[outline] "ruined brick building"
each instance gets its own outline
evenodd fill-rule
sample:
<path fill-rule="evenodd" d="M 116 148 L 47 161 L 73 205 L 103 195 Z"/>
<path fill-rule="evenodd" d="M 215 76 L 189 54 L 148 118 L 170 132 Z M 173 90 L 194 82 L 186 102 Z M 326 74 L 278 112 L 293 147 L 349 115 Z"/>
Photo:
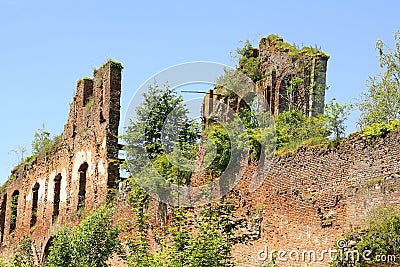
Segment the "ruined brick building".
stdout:
<path fill-rule="evenodd" d="M 382 205 L 400 206 L 400 129 L 370 141 L 357 132 L 336 146 L 301 147 L 294 153 L 276 156 L 270 170 L 261 186 L 254 191 L 248 189 L 257 168 L 257 162 L 250 162 L 245 168 L 243 177 L 227 197 L 235 202 L 236 219 L 244 222 L 237 234 L 243 240 L 235 245 L 233 252 L 239 266 L 260 266 L 261 262 L 257 257 L 259 250 L 301 250 L 314 249 L 320 251 L 334 247 L 334 242 L 347 231 L 357 229 L 373 208 Z M 47 254 L 51 238 L 66 221 L 77 225 L 81 221 L 80 212 L 84 209 L 93 209 L 105 202 L 108 190 L 116 187 L 115 182 L 119 178 L 118 143 L 118 128 L 120 119 L 121 65 L 110 61 L 95 71 L 93 79 L 85 78 L 78 81 L 76 93 L 70 107 L 69 117 L 62 134 L 53 145 L 41 153 L 16 167 L 7 182 L 0 188 L 0 255 L 7 257 L 15 251 L 19 239 L 26 235 L 31 237 L 37 264 L 41 263 Z M 297 67 L 301 62 L 295 59 L 300 55 L 289 47 L 278 46 L 280 41 L 266 38 L 261 40 L 257 53 L 261 58 L 260 68 L 264 73 L 263 79 L 257 81 L 258 89 L 264 94 L 271 108 L 271 112 L 276 113 L 289 103 L 281 95 L 297 70 L 304 74 L 297 95 L 291 99 L 311 115 L 323 112 L 324 91 L 314 91 L 316 85 L 325 86 L 326 64 L 328 56 L 314 52 L 312 57 L 305 51 L 309 68 Z M 121 191 L 116 204 L 116 216 L 128 218 L 133 215 L 132 210 L 125 200 L 126 193 Z M 276 263 L 280 266 L 329 266 L 326 257 L 323 261 L 304 262 L 292 261 Z M 149 210 L 156 219 L 159 206 L 154 199 Z"/>
<path fill-rule="evenodd" d="M 306 47 L 300 49 L 294 45 L 289 44 L 280 37 L 276 35 L 271 35 L 260 40 L 259 49 L 250 47 L 244 54 L 239 62 L 239 68 L 246 73 L 245 61 L 254 60 L 260 64 L 257 68 L 258 76 L 252 78 L 256 86 L 247 85 L 247 82 L 242 82 L 239 86 L 247 87 L 243 93 L 237 92 L 239 99 L 235 101 L 232 97 L 220 92 L 217 88 L 208 92 L 205 97 L 203 105 L 203 118 L 206 118 L 217 112 L 221 112 L 218 104 L 221 102 L 235 110 L 242 107 L 241 98 L 245 98 L 249 96 L 249 91 L 254 91 L 253 94 L 260 94 L 265 102 L 262 110 L 275 115 L 285 110 L 297 108 L 309 116 L 313 116 L 324 113 L 326 82 L 327 63 L 330 56 L 316 48 Z M 254 76 L 249 73 L 250 77 Z"/>
<path fill-rule="evenodd" d="M 115 181 L 119 178 L 118 147 L 118 131 L 120 115 L 121 73 L 122 65 L 109 61 L 94 72 L 94 79 L 84 78 L 77 82 L 76 94 L 70 106 L 70 111 L 68 119 L 61 137 L 50 147 L 41 153 L 36 158 L 32 158 L 16 167 L 12 172 L 11 177 L 1 189 L 0 196 L 1 205 L 0 216 L 1 254 L 5 256 L 10 255 L 15 249 L 19 239 L 26 235 L 30 236 L 34 243 L 34 253 L 38 256 L 36 260 L 39 264 L 46 255 L 51 237 L 64 222 L 79 222 L 79 213 L 83 208 L 92 209 L 104 203 L 108 188 L 115 188 Z"/>

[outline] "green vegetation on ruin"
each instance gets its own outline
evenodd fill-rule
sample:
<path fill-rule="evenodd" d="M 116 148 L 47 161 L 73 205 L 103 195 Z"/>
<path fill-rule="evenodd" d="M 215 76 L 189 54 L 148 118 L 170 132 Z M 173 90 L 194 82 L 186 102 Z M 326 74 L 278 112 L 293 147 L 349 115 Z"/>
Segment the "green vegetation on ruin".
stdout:
<path fill-rule="evenodd" d="M 85 109 L 87 110 L 91 109 L 90 108 L 94 103 L 94 97 L 92 96 L 90 96 L 87 100 L 85 104 Z"/>
<path fill-rule="evenodd" d="M 331 56 L 327 54 L 326 53 L 322 52 L 320 48 L 314 47 L 305 46 L 301 48 L 294 44 L 291 44 L 287 42 L 285 42 L 283 38 L 278 35 L 274 34 L 272 34 L 265 38 L 270 43 L 274 45 L 279 51 L 284 52 L 288 52 L 290 56 L 295 57 L 301 56 L 310 57 L 320 56 L 328 59 Z"/>
<path fill-rule="evenodd" d="M 398 129 L 400 126 L 400 121 L 398 120 L 393 120 L 389 123 L 382 122 L 380 123 L 375 123 L 367 126 L 361 131 L 363 135 L 369 139 L 373 139 L 377 137 L 384 136 L 389 133 L 393 131 Z"/>
<path fill-rule="evenodd" d="M 112 59 L 108 59 L 107 62 L 102 65 L 102 67 L 106 65 L 110 64 L 111 68 L 113 68 L 121 70 L 124 68 L 122 63 L 114 60 Z"/>
<path fill-rule="evenodd" d="M 16 173 L 20 170 L 24 168 L 24 166 L 30 166 L 36 162 L 39 156 L 42 156 L 46 158 L 50 155 L 54 154 L 61 147 L 66 144 L 62 140 L 62 135 L 58 135 L 51 137 L 49 132 L 46 131 L 44 125 L 37 130 L 34 135 L 32 143 L 32 155 L 20 159 L 21 161 L 11 170 L 11 174 L 7 180 L 4 184 L 0 186 L 0 192 L 5 193 L 6 188 L 12 181 L 16 179 Z"/>
<path fill-rule="evenodd" d="M 146 162 L 139 158 L 136 163 L 143 168 L 134 173 L 123 183 L 123 187 L 130 189 L 127 200 L 136 216 L 126 230 L 113 225 L 113 202 L 117 197 L 118 192 L 114 189 L 108 190 L 107 199 L 111 204 L 100 208 L 86 216 L 85 209 L 80 210 L 79 214 L 86 219 L 78 226 L 65 225 L 55 236 L 46 266 L 108 266 L 107 261 L 112 254 L 117 255 L 129 266 L 149 267 L 162 266 L 188 266 L 192 267 L 209 266 L 235 266 L 232 257 L 232 249 L 235 243 L 234 236 L 235 230 L 241 228 L 240 222 L 235 221 L 234 205 L 225 199 L 209 204 L 197 209 L 164 207 L 168 214 L 158 214 L 161 220 L 169 221 L 158 231 L 150 224 L 149 195 L 139 186 L 138 179 L 146 179 L 154 183 L 153 178 L 146 170 Z M 234 127 L 240 123 L 246 127 L 238 135 L 236 140 L 232 141 L 226 129 L 217 123 L 208 124 L 200 136 L 198 125 L 185 116 L 186 108 L 181 97 L 172 89 L 156 85 L 148 89 L 149 93 L 144 97 L 149 101 L 138 109 L 139 121 L 128 128 L 128 135 L 124 137 L 132 150 L 144 146 L 151 159 L 151 163 L 165 180 L 155 181 L 159 185 L 165 181 L 181 185 L 189 185 L 192 172 L 181 170 L 168 161 L 175 155 L 163 148 L 160 139 L 163 124 L 169 112 L 174 109 L 181 111 L 178 119 L 184 126 L 175 145 L 180 147 L 187 158 L 193 160 L 197 154 L 197 144 L 201 141 L 206 149 L 208 140 L 215 144 L 216 156 L 205 172 L 216 180 L 225 170 L 235 147 L 248 147 L 252 160 L 257 160 L 261 152 L 261 144 L 264 137 L 272 132 L 272 127 L 261 130 L 255 122 L 258 115 L 245 108 L 238 109 L 238 118 L 226 125 Z M 345 127 L 344 122 L 348 117 L 351 106 L 332 101 L 325 106 L 325 113 L 312 118 L 293 105 L 275 116 L 276 155 L 294 154 L 301 148 L 331 149 L 344 141 Z M 365 224 L 363 230 L 346 234 L 346 240 L 357 240 L 355 248 L 359 251 L 371 250 L 373 254 L 392 254 L 399 258 L 398 241 L 400 237 L 400 216 L 397 210 L 385 207 L 374 211 L 372 216 Z M 368 141 L 384 136 L 400 127 L 398 111 L 387 117 L 378 99 L 372 99 L 372 106 L 369 97 L 364 103 L 363 129 L 357 134 Z M 0 189 L 3 193 L 8 184 L 14 180 L 17 170 L 36 161 L 38 156 L 54 153 L 63 144 L 61 136 L 51 138 L 49 133 L 43 127 L 36 132 L 32 144 L 33 155 L 24 159 L 13 171 L 9 179 Z M 264 78 L 260 70 L 260 59 L 257 50 L 247 41 L 243 48 L 238 49 L 239 58 L 239 69 L 246 74 L 255 82 Z M 277 35 L 270 35 L 266 39 L 281 51 L 288 52 L 289 56 L 298 57 L 330 57 L 317 48 L 307 47 L 299 48 L 286 42 Z M 26 236 L 20 242 L 19 248 L 8 266 L 33 266 L 32 241 Z M 396 91 L 398 86 L 392 79 L 386 80 L 387 76 L 394 75 L 395 68 L 383 78 L 379 77 L 370 82 L 371 89 L 389 88 L 395 102 L 400 98 Z M 347 266 L 362 266 L 376 262 L 349 263 L 337 260 L 331 264 L 336 267 Z M 365 182 L 365 187 L 370 188 L 385 182 L 384 177 L 375 177 Z M 160 241 L 157 250 L 151 250 L 149 233 L 154 230 L 152 237 Z M 290 82 L 294 89 L 305 81 L 300 77 L 294 77 Z M 110 64 L 112 68 L 123 69 L 122 63 L 109 60 L 104 64 Z M 135 231 L 132 235 L 124 235 L 124 244 L 117 236 L 125 231 Z M 138 129 L 145 129 L 147 135 L 144 141 L 139 137 L 141 133 Z M 13 196 L 10 209 L 16 209 L 17 196 Z M 93 97 L 84 106 L 88 109 L 93 103 Z M 10 216 L 11 225 L 16 223 L 16 217 Z M 287 189 L 276 194 L 288 194 Z M 376 91 L 371 90 L 369 96 L 373 96 Z M 276 266 L 274 262 L 264 266 Z"/>
<path fill-rule="evenodd" d="M 77 83 L 79 83 L 83 81 L 93 81 L 93 78 L 89 77 L 84 77 L 80 79 L 79 79 Z"/>
<path fill-rule="evenodd" d="M 339 239 L 342 246 L 343 242 L 347 247 L 338 247 L 339 252 L 342 251 L 330 265 L 333 267 L 347 267 L 352 266 L 356 267 L 367 266 L 397 266 L 400 255 L 400 251 L 398 248 L 398 243 L 400 239 L 400 214 L 399 209 L 389 206 L 375 208 L 370 214 L 372 214 L 363 222 L 363 226 L 360 230 L 347 233 L 343 238 Z M 396 260 L 394 262 L 388 261 L 384 262 L 380 261 L 379 255 Z M 367 251 L 371 253 L 366 254 L 366 258 L 361 256 L 361 254 Z M 357 251 L 361 257 L 352 256 L 353 255 L 357 255 Z M 340 255 L 346 255 L 350 255 L 347 257 L 340 257 Z M 383 263 L 388 265 L 379 265 Z"/>

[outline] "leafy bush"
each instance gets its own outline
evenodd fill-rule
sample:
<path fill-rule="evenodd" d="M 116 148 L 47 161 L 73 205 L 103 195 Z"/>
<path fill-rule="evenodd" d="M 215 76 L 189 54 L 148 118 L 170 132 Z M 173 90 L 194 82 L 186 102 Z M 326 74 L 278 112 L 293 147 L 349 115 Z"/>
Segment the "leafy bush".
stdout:
<path fill-rule="evenodd" d="M 207 137 L 204 143 L 207 153 L 206 152 L 205 160 L 206 164 L 210 163 L 211 159 L 213 159 L 211 163 L 206 169 L 206 171 L 215 177 L 219 177 L 228 165 L 231 157 L 231 141 L 227 131 L 223 126 L 215 124 L 210 126 L 206 129 L 206 133 Z"/>
<path fill-rule="evenodd" d="M 396 120 L 392 120 L 392 122 L 390 123 L 377 123 L 364 127 L 366 128 L 362 131 L 364 135 L 365 136 L 369 139 L 372 139 L 377 137 L 382 136 L 394 130 L 400 126 L 400 121 Z"/>
<path fill-rule="evenodd" d="M 279 113 L 275 118 L 275 122 L 276 134 L 277 142 L 276 140 L 277 149 L 286 149 L 295 148 L 304 142 L 310 139 L 314 141 L 319 140 L 319 142 L 325 141 L 330 134 L 330 132 L 327 124 L 328 120 L 327 116 L 321 115 L 314 117 L 309 117 L 300 111 L 296 110 L 289 110 Z"/>
<path fill-rule="evenodd" d="M 232 240 L 232 234 L 235 227 L 231 220 L 233 213 L 233 205 L 226 202 L 217 202 L 206 206 L 198 212 L 194 212 L 189 209 L 177 208 L 173 209 L 172 213 L 172 217 L 169 223 L 157 237 L 160 241 L 159 247 L 158 251 L 152 252 L 146 239 L 134 237 L 127 243 L 129 250 L 127 259 L 128 266 L 156 267 L 157 266 L 186 266 L 191 267 L 214 266 L 218 267 L 227 266 L 234 266 L 230 256 L 233 243 Z"/>
<path fill-rule="evenodd" d="M 16 253 L 12 256 L 8 263 L 8 264 L 0 265 L 0 266 L 19 267 L 34 267 L 36 266 L 34 260 L 34 253 L 32 249 L 32 242 L 30 238 L 31 237 L 25 236 L 19 241 L 18 246 Z"/>
<path fill-rule="evenodd" d="M 330 126 L 331 118 L 325 115 L 319 115 L 315 117 L 308 117 L 302 112 L 295 109 L 284 111 L 275 116 L 275 125 L 267 127 L 257 127 L 257 121 L 255 118 L 256 114 L 249 115 L 250 111 L 244 109 L 241 119 L 246 130 L 235 130 L 235 137 L 230 137 L 226 129 L 238 129 L 238 120 L 225 124 L 223 128 L 221 125 L 215 124 L 208 126 L 203 134 L 207 136 L 204 146 L 208 152 L 215 151 L 215 154 L 207 152 L 205 161 L 208 165 L 210 158 L 213 159 L 212 163 L 207 167 L 206 171 L 216 177 L 221 175 L 228 165 L 231 159 L 241 152 L 249 151 L 251 159 L 258 159 L 262 151 L 262 142 L 267 141 L 271 147 L 276 147 L 278 152 L 292 151 L 297 149 L 301 145 L 307 145 L 311 146 L 327 142 L 332 130 Z"/>
<path fill-rule="evenodd" d="M 373 210 L 372 215 L 366 220 L 366 224 L 364 229 L 356 233 L 348 233 L 348 239 L 356 239 L 357 242 L 355 247 L 345 249 L 352 251 L 356 251 L 362 255 L 363 252 L 367 251 L 371 252 L 366 259 L 360 256 L 358 262 L 350 257 L 347 258 L 338 256 L 332 264 L 334 267 L 357 266 L 357 267 L 366 265 L 381 264 L 382 262 L 378 261 L 377 255 L 381 255 L 390 256 L 394 255 L 397 261 L 400 257 L 399 243 L 400 237 L 400 215 L 399 210 L 389 206 L 387 207 L 380 207 Z"/>
<path fill-rule="evenodd" d="M 258 55 L 258 50 L 252 46 L 252 45 L 247 39 L 244 43 L 243 47 L 241 48 L 236 49 L 236 53 L 240 56 L 239 63 L 239 69 L 250 78 L 253 82 L 257 82 L 263 78 L 263 75 L 260 69 L 260 59 Z"/>
<path fill-rule="evenodd" d="M 46 266 L 53 267 L 63 266 L 64 267 L 74 267 L 78 266 L 95 267 L 108 266 L 107 261 L 111 255 L 118 251 L 119 241 L 118 237 L 119 233 L 119 229 L 112 225 L 113 211 L 111 208 L 104 206 L 98 209 L 89 216 L 77 227 L 70 227 L 66 226 L 57 233 L 53 240 L 49 255 L 46 261 Z"/>

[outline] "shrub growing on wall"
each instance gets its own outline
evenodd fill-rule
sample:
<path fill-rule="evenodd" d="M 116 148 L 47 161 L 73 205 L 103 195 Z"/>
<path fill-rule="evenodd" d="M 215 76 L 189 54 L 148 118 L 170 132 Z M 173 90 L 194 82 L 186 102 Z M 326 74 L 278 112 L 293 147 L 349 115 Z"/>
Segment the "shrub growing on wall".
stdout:
<path fill-rule="evenodd" d="M 332 265 L 333 267 L 356 266 L 364 266 L 384 263 L 389 265 L 393 264 L 397 265 L 400 258 L 400 250 L 399 246 L 400 238 L 400 213 L 398 209 L 389 206 L 387 207 L 381 207 L 372 211 L 372 215 L 366 220 L 364 228 L 360 231 L 353 233 L 348 233 L 346 240 L 347 247 L 342 250 L 342 255 L 339 253 Z M 346 257 L 346 252 L 350 255 L 357 255 L 356 252 L 360 255 L 356 261 L 357 257 Z M 365 258 L 362 256 L 363 252 L 368 252 Z M 357 245 L 350 246 L 351 241 Z M 384 257 L 385 261 L 382 261 L 382 256 Z M 395 263 L 391 262 L 396 259 Z"/>
<path fill-rule="evenodd" d="M 111 208 L 103 206 L 94 212 L 89 216 L 77 227 L 65 227 L 54 237 L 52 246 L 46 262 L 46 266 L 53 267 L 74 267 L 78 266 L 95 267 L 108 266 L 107 261 L 111 255 L 118 251 L 119 241 L 118 237 L 119 233 L 119 229 L 111 225 L 113 213 Z"/>

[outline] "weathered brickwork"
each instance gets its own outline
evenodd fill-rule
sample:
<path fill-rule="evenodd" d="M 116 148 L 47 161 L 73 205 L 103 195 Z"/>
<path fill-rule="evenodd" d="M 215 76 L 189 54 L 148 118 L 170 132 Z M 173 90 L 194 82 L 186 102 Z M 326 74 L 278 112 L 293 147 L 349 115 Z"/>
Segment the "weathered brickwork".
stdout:
<path fill-rule="evenodd" d="M 256 95 L 263 98 L 263 103 L 259 103 L 261 109 L 275 115 L 285 110 L 291 109 L 295 108 L 302 111 L 309 116 L 313 116 L 324 113 L 327 65 L 329 57 L 328 55 L 315 48 L 305 47 L 299 50 L 296 46 L 287 43 L 280 37 L 275 35 L 271 35 L 260 40 L 258 49 L 254 48 L 251 55 L 260 61 L 258 68 L 262 78 L 252 85 L 244 81 L 239 82 L 242 89 L 236 89 L 238 94 L 237 99 L 229 94 L 223 93 L 217 88 L 208 91 L 204 98 L 202 110 L 202 116 L 204 123 L 208 123 L 208 119 L 217 113 L 220 114 L 222 119 L 228 115 L 226 106 L 230 107 L 232 110 L 237 111 L 245 105 L 242 99 L 249 100 Z"/>
<path fill-rule="evenodd" d="M 291 104 L 310 116 L 323 113 L 325 96 L 327 64 L 329 56 L 313 48 L 304 48 L 299 50 L 295 47 L 288 44 L 280 37 L 273 35 L 261 39 L 259 45 L 260 69 L 265 77 L 257 83 L 258 88 L 262 91 L 272 114 L 277 114 L 282 111 L 288 109 Z M 298 82 L 294 83 L 293 77 L 301 78 Z"/>
<path fill-rule="evenodd" d="M 226 198 L 234 201 L 236 214 L 232 220 L 244 222 L 235 235 L 237 243 L 234 247 L 233 254 L 238 266 L 260 266 L 263 262 L 258 259 L 258 252 L 262 250 L 270 252 L 275 250 L 305 252 L 316 251 L 316 260 L 307 256 L 305 260 L 293 261 L 286 255 L 287 262 L 277 261 L 278 266 L 329 266 L 329 255 L 325 254 L 323 260 L 319 260 L 324 250 L 335 249 L 335 242 L 347 232 L 360 229 L 364 219 L 368 218 L 373 208 L 389 205 L 400 207 L 400 128 L 398 130 L 369 141 L 359 133 L 353 134 L 343 142 L 333 147 L 322 146 L 308 147 L 301 147 L 297 152 L 275 157 L 272 167 L 266 174 L 266 178 L 259 188 L 254 191 L 249 190 L 251 182 L 257 172 L 257 162 L 251 162 L 245 168 L 243 177 Z M 157 229 L 169 221 L 171 208 L 152 200 L 148 208 L 152 229 Z M 132 221 L 135 216 L 126 201 L 126 195 L 123 190 L 117 202 L 117 221 Z M 153 249 L 157 249 L 157 241 L 153 238 L 150 242 Z M 195 176 L 194 179 L 200 179 L 198 184 L 203 184 L 200 176 Z M 193 181 L 193 187 L 197 181 Z"/>
<path fill-rule="evenodd" d="M 277 156 L 263 183 L 254 191 L 249 190 L 251 182 L 257 172 L 257 162 L 251 162 L 245 168 L 243 177 L 237 185 L 225 198 L 234 201 L 236 214 L 232 220 L 240 222 L 241 228 L 235 232 L 236 244 L 233 251 L 238 266 L 260 266 L 263 262 L 258 259 L 258 252 L 262 250 L 270 252 L 275 250 L 304 252 L 316 251 L 316 260 L 307 256 L 305 260 L 293 261 L 286 255 L 287 262 L 277 261 L 278 266 L 329 266 L 329 255 L 325 254 L 323 260 L 319 260 L 324 250 L 335 249 L 335 242 L 347 232 L 361 229 L 364 219 L 368 218 L 373 208 L 389 205 L 400 207 L 400 128 L 398 130 L 369 141 L 359 133 L 355 133 L 341 143 L 331 147 L 324 146 L 302 147 L 295 153 Z M 168 224 L 172 209 L 152 199 L 147 209 L 150 214 L 151 229 L 159 229 L 164 224 Z M 126 194 L 127 190 L 122 190 L 117 202 L 117 220 L 128 226 L 126 233 L 133 234 L 128 222 L 133 221 L 134 214 L 126 201 Z M 157 240 L 150 238 L 154 234 L 149 232 L 151 248 L 157 250 Z M 201 176 L 195 176 L 194 179 L 200 179 L 198 184 L 203 184 Z M 196 180 L 191 185 L 196 186 Z"/>
<path fill-rule="evenodd" d="M 296 153 L 276 156 L 270 170 L 261 186 L 253 192 L 249 191 L 251 181 L 256 172 L 257 163 L 251 162 L 245 167 L 244 176 L 227 197 L 235 202 L 237 214 L 235 220 L 245 219 L 243 226 L 236 234 L 238 242 L 233 249 L 239 266 L 260 266 L 261 262 L 257 258 L 258 251 L 268 247 L 269 251 L 278 250 L 312 250 L 320 252 L 334 247 L 334 242 L 347 231 L 358 229 L 373 207 L 385 205 L 400 206 L 400 129 L 369 141 L 358 132 L 334 147 L 319 146 L 313 147 L 301 147 Z M 20 238 L 28 234 L 33 241 L 38 264 L 46 254 L 50 238 L 64 222 L 78 224 L 80 220 L 79 214 L 83 207 L 90 210 L 104 203 L 108 189 L 113 188 L 119 175 L 118 162 L 118 143 L 117 139 L 120 116 L 121 66 L 112 62 L 108 62 L 95 71 L 93 79 L 84 78 L 78 81 L 76 94 L 71 104 L 68 120 L 61 138 L 46 153 L 42 152 L 32 162 L 18 166 L 7 183 L 2 187 L 0 195 L 0 214 L 1 254 L 7 257 L 13 253 Z M 116 203 L 115 223 L 125 226 L 124 233 L 132 232 L 133 211 L 126 201 L 126 190 L 121 190 Z M 168 222 L 170 208 L 152 200 L 148 209 L 154 229 Z M 327 257 L 322 262 L 276 262 L 280 266 L 328 266 Z M 157 242 L 152 242 L 151 247 L 155 250 Z"/>
<path fill-rule="evenodd" d="M 249 240 L 247 244 L 238 244 L 235 248 L 235 255 L 238 259 L 242 259 L 247 264 L 241 266 L 259 266 L 261 262 L 257 260 L 257 253 L 267 246 L 270 252 L 276 249 L 286 251 L 297 250 L 301 252 L 307 250 L 313 250 L 317 252 L 335 248 L 335 241 L 345 233 L 349 231 L 358 229 L 374 207 L 389 205 L 400 206 L 400 129 L 386 136 L 372 140 L 367 140 L 360 134 L 354 134 L 335 148 L 318 147 L 310 148 L 301 148 L 296 153 L 277 157 L 262 186 L 254 192 L 249 192 L 249 182 L 255 172 L 254 164 L 249 165 L 246 174 L 235 189 L 228 196 L 236 201 L 238 216 L 259 219 L 255 233 L 253 228 L 253 240 Z M 325 262 L 277 262 L 279 266 L 327 266 L 328 255 L 325 255 Z"/>
<path fill-rule="evenodd" d="M 12 171 L 11 177 L 0 193 L 0 206 L 1 254 L 6 257 L 13 252 L 20 238 L 26 235 L 31 236 L 37 257 L 36 261 L 40 263 L 44 255 L 49 239 L 64 222 L 76 223 L 80 222 L 79 213 L 84 208 L 90 210 L 104 203 L 108 188 L 115 188 L 115 180 L 119 178 L 118 159 L 118 143 L 117 139 L 120 115 L 121 73 L 122 66 L 114 62 L 109 61 L 94 72 L 94 79 L 84 78 L 78 81 L 76 93 L 70 107 L 70 113 L 62 135 L 48 151 L 42 151 L 34 161 L 20 165 Z M 18 195 L 17 206 L 12 204 L 13 195 Z M 16 214 L 16 222 L 12 219 Z"/>

